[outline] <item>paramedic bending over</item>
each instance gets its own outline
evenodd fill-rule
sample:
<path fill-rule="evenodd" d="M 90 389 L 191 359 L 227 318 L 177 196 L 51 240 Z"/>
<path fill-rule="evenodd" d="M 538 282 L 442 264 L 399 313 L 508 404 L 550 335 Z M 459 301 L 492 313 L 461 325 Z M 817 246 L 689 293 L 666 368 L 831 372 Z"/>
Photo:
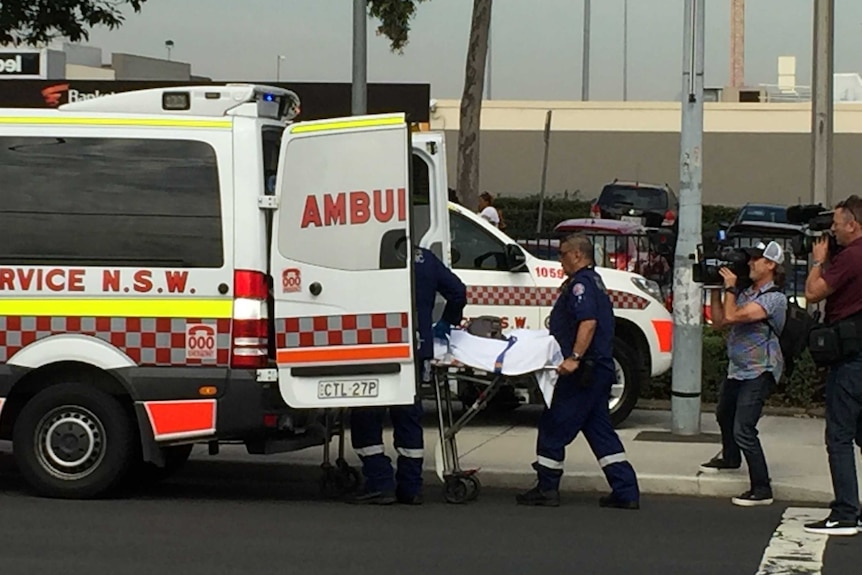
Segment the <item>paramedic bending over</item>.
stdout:
<path fill-rule="evenodd" d="M 385 408 L 356 408 L 351 411 L 351 439 L 353 447 L 362 461 L 365 484 L 363 492 L 352 500 L 353 503 L 387 505 L 397 502 L 410 505 L 422 504 L 422 468 L 424 453 L 421 400 L 417 397 L 413 406 L 390 406 L 389 411 L 393 427 L 394 445 L 398 453 L 397 472 L 394 477 L 390 458 L 385 453 L 382 437 L 383 419 Z M 417 313 L 417 332 L 416 373 L 417 381 L 431 382 L 430 361 L 433 357 L 433 337 L 447 338 L 452 326 L 460 324 L 466 301 L 466 286 L 432 252 L 423 248 L 417 248 L 414 253 L 415 302 Z M 440 321 L 432 327 L 432 317 L 437 292 L 447 301 Z"/>
<path fill-rule="evenodd" d="M 627 460 L 622 444 L 610 421 L 609 402 L 611 387 L 615 380 L 613 357 L 614 319 L 612 304 L 601 278 L 594 268 L 592 241 L 582 234 L 576 234 L 564 240 L 560 247 L 559 257 L 567 276 L 551 314 L 549 330 L 560 346 L 565 359 L 558 367 L 559 378 L 556 384 L 550 408 L 545 409 L 539 422 L 536 461 L 533 466 L 538 476 L 538 486 L 517 496 L 517 503 L 525 505 L 559 506 L 559 484 L 563 471 L 566 448 L 582 431 L 612 489 L 612 494 L 599 498 L 600 506 L 627 509 L 639 509 L 639 490 L 634 469 Z"/>

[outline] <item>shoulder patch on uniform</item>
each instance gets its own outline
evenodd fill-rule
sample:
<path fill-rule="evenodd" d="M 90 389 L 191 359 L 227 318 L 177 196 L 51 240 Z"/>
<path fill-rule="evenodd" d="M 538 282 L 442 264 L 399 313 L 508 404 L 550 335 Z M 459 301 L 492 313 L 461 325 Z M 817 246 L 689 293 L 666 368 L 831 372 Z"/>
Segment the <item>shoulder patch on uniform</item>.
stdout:
<path fill-rule="evenodd" d="M 574 284 L 572 291 L 573 295 L 578 296 L 582 296 L 585 292 L 585 286 L 581 283 L 579 282 Z"/>
<path fill-rule="evenodd" d="M 414 250 L 414 263 L 424 263 L 424 255 L 421 249 L 417 248 L 415 249 Z"/>

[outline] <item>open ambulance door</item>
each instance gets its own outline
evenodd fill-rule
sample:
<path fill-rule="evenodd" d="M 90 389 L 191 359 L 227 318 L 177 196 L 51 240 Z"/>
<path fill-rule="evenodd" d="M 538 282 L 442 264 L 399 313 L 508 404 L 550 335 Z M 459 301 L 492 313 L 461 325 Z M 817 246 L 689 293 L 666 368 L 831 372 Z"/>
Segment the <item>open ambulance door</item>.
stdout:
<path fill-rule="evenodd" d="M 418 391 L 414 366 L 413 267 L 410 185 L 410 133 L 403 114 L 386 114 L 297 123 L 287 127 L 282 140 L 277 181 L 278 207 L 274 216 L 270 267 L 273 278 L 274 318 L 279 385 L 285 403 L 296 408 L 322 408 L 412 404 Z"/>

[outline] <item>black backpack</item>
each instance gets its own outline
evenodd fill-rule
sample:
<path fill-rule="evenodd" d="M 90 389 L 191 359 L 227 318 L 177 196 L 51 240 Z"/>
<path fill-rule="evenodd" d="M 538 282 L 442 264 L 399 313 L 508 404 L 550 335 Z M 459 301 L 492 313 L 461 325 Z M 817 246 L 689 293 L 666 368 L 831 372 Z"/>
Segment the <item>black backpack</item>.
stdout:
<path fill-rule="evenodd" d="M 779 335 L 768 320 L 763 320 L 772 332 L 778 338 L 785 365 L 784 372 L 789 379 L 795 368 L 795 362 L 808 346 L 809 334 L 817 322 L 815 318 L 799 305 L 795 296 L 787 296 L 787 304 L 786 321 L 783 329 Z M 762 293 L 779 292 L 783 293 L 783 288 L 774 287 Z"/>

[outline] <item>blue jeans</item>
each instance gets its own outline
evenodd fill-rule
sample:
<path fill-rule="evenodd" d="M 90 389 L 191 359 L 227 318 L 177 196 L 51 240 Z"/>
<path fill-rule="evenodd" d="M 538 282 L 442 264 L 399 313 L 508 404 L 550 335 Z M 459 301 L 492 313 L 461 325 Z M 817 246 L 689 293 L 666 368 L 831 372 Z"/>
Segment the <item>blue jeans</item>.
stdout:
<path fill-rule="evenodd" d="M 827 380 L 826 391 L 826 443 L 835 499 L 830 505 L 831 509 L 830 519 L 838 521 L 855 521 L 859 511 L 859 505 L 854 442 L 862 448 L 862 354 L 856 357 L 831 366 Z"/>
<path fill-rule="evenodd" d="M 741 458 L 744 454 L 748 466 L 752 491 L 758 494 L 771 495 L 771 483 L 766 461 L 758 435 L 757 424 L 762 414 L 763 407 L 774 379 L 771 373 L 766 372 L 755 378 L 748 380 L 727 379 L 722 383 L 717 410 L 717 420 L 721 429 L 723 449 L 722 456 L 726 462 L 736 465 L 741 464 Z"/>

